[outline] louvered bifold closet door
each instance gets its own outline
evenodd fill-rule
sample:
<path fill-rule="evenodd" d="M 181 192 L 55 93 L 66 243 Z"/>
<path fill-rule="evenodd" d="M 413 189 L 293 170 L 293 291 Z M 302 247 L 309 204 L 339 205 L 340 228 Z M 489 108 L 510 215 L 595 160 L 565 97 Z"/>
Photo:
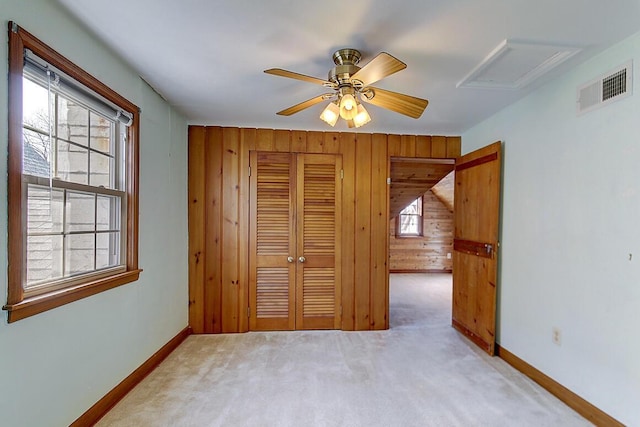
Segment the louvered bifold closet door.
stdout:
<path fill-rule="evenodd" d="M 297 291 L 296 304 L 296 329 L 339 329 L 341 325 L 340 300 L 340 246 L 337 242 L 341 235 L 340 223 L 341 213 L 341 157 L 327 154 L 299 154 L 297 158 L 297 258 L 296 287 Z"/>
<path fill-rule="evenodd" d="M 273 153 L 251 152 L 250 159 L 251 175 L 250 179 L 252 212 L 250 222 L 250 270 L 249 275 L 250 309 L 255 312 L 250 313 L 250 330 L 291 330 L 295 328 L 295 248 L 295 184 L 295 169 L 294 156 L 288 153 Z"/>

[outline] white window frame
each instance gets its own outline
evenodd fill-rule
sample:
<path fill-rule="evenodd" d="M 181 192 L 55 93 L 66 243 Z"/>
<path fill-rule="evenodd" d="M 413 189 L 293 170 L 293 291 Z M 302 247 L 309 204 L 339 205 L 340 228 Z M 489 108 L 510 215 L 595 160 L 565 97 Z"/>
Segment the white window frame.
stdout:
<path fill-rule="evenodd" d="M 423 196 L 421 196 L 414 200 L 408 205 L 397 215 L 396 220 L 396 237 L 423 237 L 423 205 L 424 201 Z M 415 232 L 409 232 L 403 231 L 403 218 L 408 216 L 418 218 L 417 224 L 418 230 Z M 415 204 L 418 212 L 417 214 L 409 213 L 404 212 Z"/>

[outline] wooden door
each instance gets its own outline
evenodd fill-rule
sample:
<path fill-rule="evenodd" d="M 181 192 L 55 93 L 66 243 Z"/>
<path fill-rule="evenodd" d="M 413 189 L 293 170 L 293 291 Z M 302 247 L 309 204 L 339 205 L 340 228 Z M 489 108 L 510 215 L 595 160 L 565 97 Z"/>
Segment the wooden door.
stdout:
<path fill-rule="evenodd" d="M 489 354 L 493 356 L 495 349 L 496 297 L 498 250 L 498 236 L 501 168 L 501 142 L 497 142 L 456 159 L 455 169 L 454 212 L 453 296 L 452 323 L 455 328 L 469 338 Z"/>
<path fill-rule="evenodd" d="M 340 245 L 341 189 L 340 177 L 341 165 L 341 156 L 325 154 L 304 154 L 252 152 L 250 156 L 251 176 L 250 182 L 251 204 L 249 280 L 250 302 L 249 313 L 251 330 L 336 329 L 341 327 L 340 306 Z"/>
<path fill-rule="evenodd" d="M 295 222 L 295 182 L 295 166 L 293 154 L 284 153 L 251 152 L 250 160 L 251 175 L 250 179 L 251 193 L 250 247 L 249 278 L 250 300 L 249 313 L 251 330 L 292 330 L 295 326 L 294 310 L 295 306 Z"/>
<path fill-rule="evenodd" d="M 340 288 L 341 279 L 340 262 L 341 212 L 341 187 L 340 182 L 341 158 L 335 155 L 317 154 L 298 154 L 297 159 L 297 258 L 298 262 L 296 277 L 296 329 L 340 329 Z"/>

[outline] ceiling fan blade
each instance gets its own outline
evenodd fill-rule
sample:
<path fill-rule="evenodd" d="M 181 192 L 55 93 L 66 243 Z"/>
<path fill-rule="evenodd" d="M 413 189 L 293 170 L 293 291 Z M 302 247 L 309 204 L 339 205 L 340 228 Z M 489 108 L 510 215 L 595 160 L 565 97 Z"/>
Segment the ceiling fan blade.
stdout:
<path fill-rule="evenodd" d="M 416 119 L 420 117 L 428 104 L 428 100 L 390 91 L 368 86 L 361 91 L 362 95 L 361 99 L 366 102 Z"/>
<path fill-rule="evenodd" d="M 323 101 L 335 95 L 333 94 L 323 94 L 305 101 L 290 107 L 277 113 L 278 115 L 289 116 L 301 111 Z"/>
<path fill-rule="evenodd" d="M 374 58 L 351 77 L 352 81 L 357 80 L 362 82 L 363 86 L 367 86 L 388 76 L 402 70 L 407 67 L 407 65 L 391 55 L 385 52 L 382 52 Z"/>
<path fill-rule="evenodd" d="M 273 69 L 264 70 L 265 73 L 275 75 L 277 76 L 290 78 L 307 82 L 322 85 L 326 87 L 332 87 L 334 86 L 331 82 L 317 78 L 293 72 L 282 69 L 276 68 L 271 68 Z"/>

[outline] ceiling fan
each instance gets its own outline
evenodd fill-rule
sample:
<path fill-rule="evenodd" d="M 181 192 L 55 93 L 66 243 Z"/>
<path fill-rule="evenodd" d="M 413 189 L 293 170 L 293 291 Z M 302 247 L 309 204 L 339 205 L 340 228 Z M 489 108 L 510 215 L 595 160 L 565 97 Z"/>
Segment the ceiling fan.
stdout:
<path fill-rule="evenodd" d="M 328 99 L 332 100 L 321 114 L 320 118 L 333 127 L 341 116 L 350 128 L 362 126 L 372 120 L 360 100 L 413 118 L 419 118 L 428 104 L 428 100 L 415 97 L 374 87 L 370 85 L 388 76 L 406 68 L 406 64 L 386 52 L 380 53 L 363 67 L 357 65 L 361 58 L 361 54 L 357 49 L 345 48 L 336 51 L 333 55 L 335 66 L 329 71 L 327 80 L 313 77 L 277 68 L 268 69 L 263 72 L 273 75 L 290 78 L 321 85 L 333 91 L 310 99 L 278 112 L 278 115 L 289 116 Z"/>

